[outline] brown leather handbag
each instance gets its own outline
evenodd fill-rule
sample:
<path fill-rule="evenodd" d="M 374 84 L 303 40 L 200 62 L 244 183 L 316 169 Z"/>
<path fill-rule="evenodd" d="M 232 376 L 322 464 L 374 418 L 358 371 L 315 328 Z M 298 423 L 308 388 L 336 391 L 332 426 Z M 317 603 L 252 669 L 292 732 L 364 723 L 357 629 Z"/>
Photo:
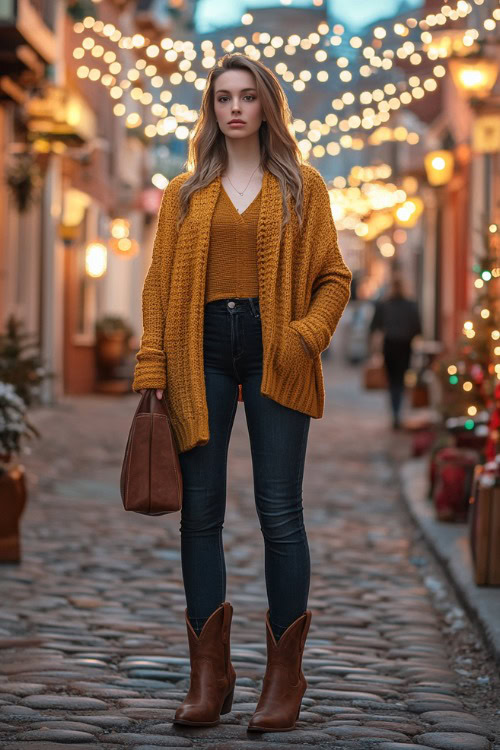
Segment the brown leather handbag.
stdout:
<path fill-rule="evenodd" d="M 181 510 L 182 505 L 182 477 L 177 450 L 171 426 L 165 393 L 160 401 L 156 395 L 156 389 L 146 389 L 142 395 L 133 418 L 126 446 L 120 481 L 120 491 L 125 510 L 148 515 L 161 515 Z"/>
<path fill-rule="evenodd" d="M 382 353 L 374 353 L 365 364 L 363 372 L 363 383 L 366 390 L 388 389 L 388 381 Z"/>

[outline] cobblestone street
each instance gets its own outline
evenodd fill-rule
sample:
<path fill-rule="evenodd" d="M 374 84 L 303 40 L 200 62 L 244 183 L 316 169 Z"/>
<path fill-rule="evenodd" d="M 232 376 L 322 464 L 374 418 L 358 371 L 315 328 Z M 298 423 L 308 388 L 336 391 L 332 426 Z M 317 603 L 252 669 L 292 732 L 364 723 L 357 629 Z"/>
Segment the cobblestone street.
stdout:
<path fill-rule="evenodd" d="M 180 727 L 170 722 L 188 686 L 189 665 L 180 561 L 179 514 L 148 518 L 123 511 L 118 484 L 123 450 L 138 396 L 119 398 L 93 396 L 67 397 L 57 407 L 40 409 L 32 415 L 43 436 L 25 459 L 31 496 L 22 522 L 23 564 L 2 566 L 0 576 L 0 747 L 4 750 L 79 748 L 199 748 L 218 750 L 307 747 L 322 748 L 492 750 L 500 747 L 500 698 L 498 670 L 401 502 L 394 461 L 409 454 L 409 436 L 390 432 L 384 394 L 361 391 L 359 368 L 345 368 L 334 355 L 323 361 L 327 393 L 324 419 L 311 421 L 304 484 L 305 520 L 311 552 L 312 578 L 309 605 L 313 615 L 302 664 L 308 685 L 296 731 L 249 736 L 246 727 L 257 701 L 265 664 L 265 595 L 263 541 L 254 505 L 250 451 L 243 404 L 239 405 L 229 449 L 228 498 L 224 535 L 227 571 L 227 600 L 233 604 L 232 657 L 238 678 L 233 709 L 215 728 Z"/>

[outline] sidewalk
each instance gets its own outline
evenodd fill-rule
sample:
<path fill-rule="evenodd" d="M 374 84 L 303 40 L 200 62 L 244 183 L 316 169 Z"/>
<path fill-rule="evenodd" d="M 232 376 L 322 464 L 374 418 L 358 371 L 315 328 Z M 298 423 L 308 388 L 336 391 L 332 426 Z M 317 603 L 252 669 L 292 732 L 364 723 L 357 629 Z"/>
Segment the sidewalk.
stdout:
<path fill-rule="evenodd" d="M 470 547 L 468 524 L 443 522 L 436 519 L 431 501 L 427 497 L 428 484 L 427 480 L 428 468 L 428 457 L 422 457 L 406 461 L 400 467 L 400 474 L 403 498 L 413 519 L 420 528 L 426 540 L 444 567 L 468 613 L 479 625 L 498 665 L 500 666 L 500 586 L 477 586 L 474 580 L 473 563 Z"/>

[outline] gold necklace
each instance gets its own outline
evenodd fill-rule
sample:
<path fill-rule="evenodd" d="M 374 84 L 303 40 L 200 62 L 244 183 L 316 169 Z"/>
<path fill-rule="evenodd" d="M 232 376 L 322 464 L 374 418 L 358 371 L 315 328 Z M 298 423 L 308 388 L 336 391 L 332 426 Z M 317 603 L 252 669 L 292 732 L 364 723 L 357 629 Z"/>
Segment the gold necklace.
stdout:
<path fill-rule="evenodd" d="M 242 196 L 248 187 L 253 176 L 257 170 L 260 165 L 257 165 L 248 182 L 247 185 L 243 191 L 244 192 L 241 192 L 235 188 L 235 187 L 231 181 L 227 174 L 226 175 L 227 178 L 233 188 L 241 196 Z"/>

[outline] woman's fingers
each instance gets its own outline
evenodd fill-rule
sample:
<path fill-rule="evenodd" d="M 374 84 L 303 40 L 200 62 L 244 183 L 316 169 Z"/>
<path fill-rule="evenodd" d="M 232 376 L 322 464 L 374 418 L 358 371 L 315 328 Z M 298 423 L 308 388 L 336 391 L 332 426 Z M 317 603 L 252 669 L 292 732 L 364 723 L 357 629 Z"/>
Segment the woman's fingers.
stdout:
<path fill-rule="evenodd" d="M 156 395 L 159 400 L 161 400 L 163 395 L 163 389 L 155 389 L 156 391 Z M 143 394 L 149 389 L 140 389 L 139 393 Z"/>

